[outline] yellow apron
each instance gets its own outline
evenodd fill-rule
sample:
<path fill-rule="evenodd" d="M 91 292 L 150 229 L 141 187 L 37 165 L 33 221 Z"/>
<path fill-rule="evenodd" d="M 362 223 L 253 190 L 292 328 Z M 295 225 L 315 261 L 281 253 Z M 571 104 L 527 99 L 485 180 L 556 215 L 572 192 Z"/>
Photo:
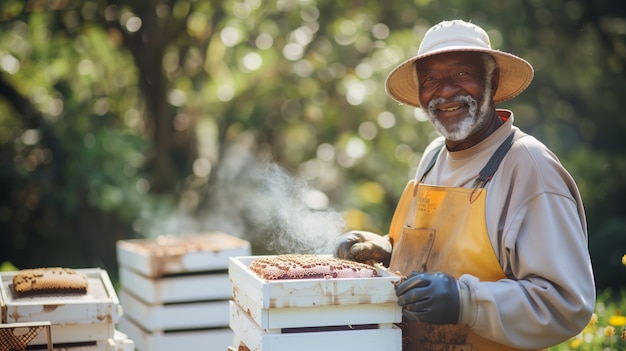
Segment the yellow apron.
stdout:
<path fill-rule="evenodd" d="M 445 272 L 457 278 L 464 274 L 470 274 L 484 281 L 496 281 L 506 277 L 495 254 L 488 235 L 485 217 L 486 189 L 482 187 L 461 188 L 426 185 L 411 179 L 404 191 L 392 219 L 389 235 L 394 248 L 389 269 L 401 272 L 406 277 L 413 271 L 426 272 Z M 502 351 L 514 349 L 479 336 L 471 331 L 467 325 L 442 325 L 403 321 L 403 351 L 483 351 L 492 350 Z"/>

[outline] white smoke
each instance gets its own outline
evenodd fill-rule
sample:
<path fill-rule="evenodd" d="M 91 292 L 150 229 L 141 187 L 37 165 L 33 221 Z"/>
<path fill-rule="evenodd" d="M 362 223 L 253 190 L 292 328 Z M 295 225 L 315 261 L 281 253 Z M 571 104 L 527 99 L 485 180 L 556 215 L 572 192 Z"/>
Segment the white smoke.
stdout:
<path fill-rule="evenodd" d="M 205 231 L 219 231 L 251 241 L 253 247 L 263 246 L 267 252 L 282 253 L 308 253 L 327 254 L 332 253 L 334 239 L 345 230 L 345 223 L 341 213 L 330 208 L 322 201 L 312 202 L 311 199 L 325 199 L 324 195 L 304 181 L 289 174 L 275 163 L 262 161 L 253 151 L 253 145 L 241 141 L 229 147 L 212 177 L 210 185 L 201 192 L 197 207 L 192 211 L 180 209 L 175 215 L 163 217 L 152 228 L 166 229 L 170 233 L 195 233 Z"/>
<path fill-rule="evenodd" d="M 342 215 L 329 209 L 313 209 L 306 201 L 307 197 L 313 190 L 303 182 L 290 176 L 275 164 L 268 164 L 264 170 L 258 174 L 258 187 L 253 197 L 251 197 L 244 208 L 244 214 L 253 228 L 250 234 L 262 241 L 268 250 L 283 253 L 331 253 L 333 240 L 340 234 L 345 227 Z"/>

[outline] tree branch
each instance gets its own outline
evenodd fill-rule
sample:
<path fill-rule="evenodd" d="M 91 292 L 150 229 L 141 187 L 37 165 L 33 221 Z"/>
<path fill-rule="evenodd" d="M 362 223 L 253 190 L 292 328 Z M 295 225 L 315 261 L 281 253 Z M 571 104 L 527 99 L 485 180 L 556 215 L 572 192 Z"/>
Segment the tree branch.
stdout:
<path fill-rule="evenodd" d="M 5 97 L 7 101 L 23 118 L 23 124 L 25 128 L 30 129 L 41 127 L 45 122 L 43 116 L 27 97 L 21 94 L 6 78 L 1 72 L 0 75 L 0 96 Z"/>

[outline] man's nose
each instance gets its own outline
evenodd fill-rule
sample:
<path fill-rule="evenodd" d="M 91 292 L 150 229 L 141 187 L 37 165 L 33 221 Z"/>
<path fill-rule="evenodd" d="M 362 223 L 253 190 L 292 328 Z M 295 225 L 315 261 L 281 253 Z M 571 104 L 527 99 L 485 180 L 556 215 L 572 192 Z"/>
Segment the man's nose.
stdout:
<path fill-rule="evenodd" d="M 438 97 L 446 98 L 450 98 L 455 96 L 461 91 L 461 87 L 450 77 L 445 77 L 447 78 L 442 78 L 438 87 L 437 92 Z"/>

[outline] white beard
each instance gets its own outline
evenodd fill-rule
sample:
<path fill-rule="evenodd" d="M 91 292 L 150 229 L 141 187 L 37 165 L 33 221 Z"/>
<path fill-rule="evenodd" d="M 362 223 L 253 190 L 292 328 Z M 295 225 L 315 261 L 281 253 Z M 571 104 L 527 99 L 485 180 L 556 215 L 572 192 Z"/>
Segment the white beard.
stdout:
<path fill-rule="evenodd" d="M 475 132 L 481 129 L 488 123 L 489 101 L 486 97 L 491 96 L 491 88 L 489 85 L 485 90 L 483 100 L 479 108 L 477 101 L 469 95 L 458 96 L 451 99 L 438 98 L 430 101 L 426 108 L 422 107 L 423 110 L 429 118 L 431 122 L 439 133 L 444 136 L 447 140 L 458 141 L 466 139 Z M 437 107 L 443 103 L 450 103 L 452 102 L 466 102 L 469 106 L 469 113 L 463 120 L 453 125 L 446 127 L 439 119 L 437 115 Z"/>

